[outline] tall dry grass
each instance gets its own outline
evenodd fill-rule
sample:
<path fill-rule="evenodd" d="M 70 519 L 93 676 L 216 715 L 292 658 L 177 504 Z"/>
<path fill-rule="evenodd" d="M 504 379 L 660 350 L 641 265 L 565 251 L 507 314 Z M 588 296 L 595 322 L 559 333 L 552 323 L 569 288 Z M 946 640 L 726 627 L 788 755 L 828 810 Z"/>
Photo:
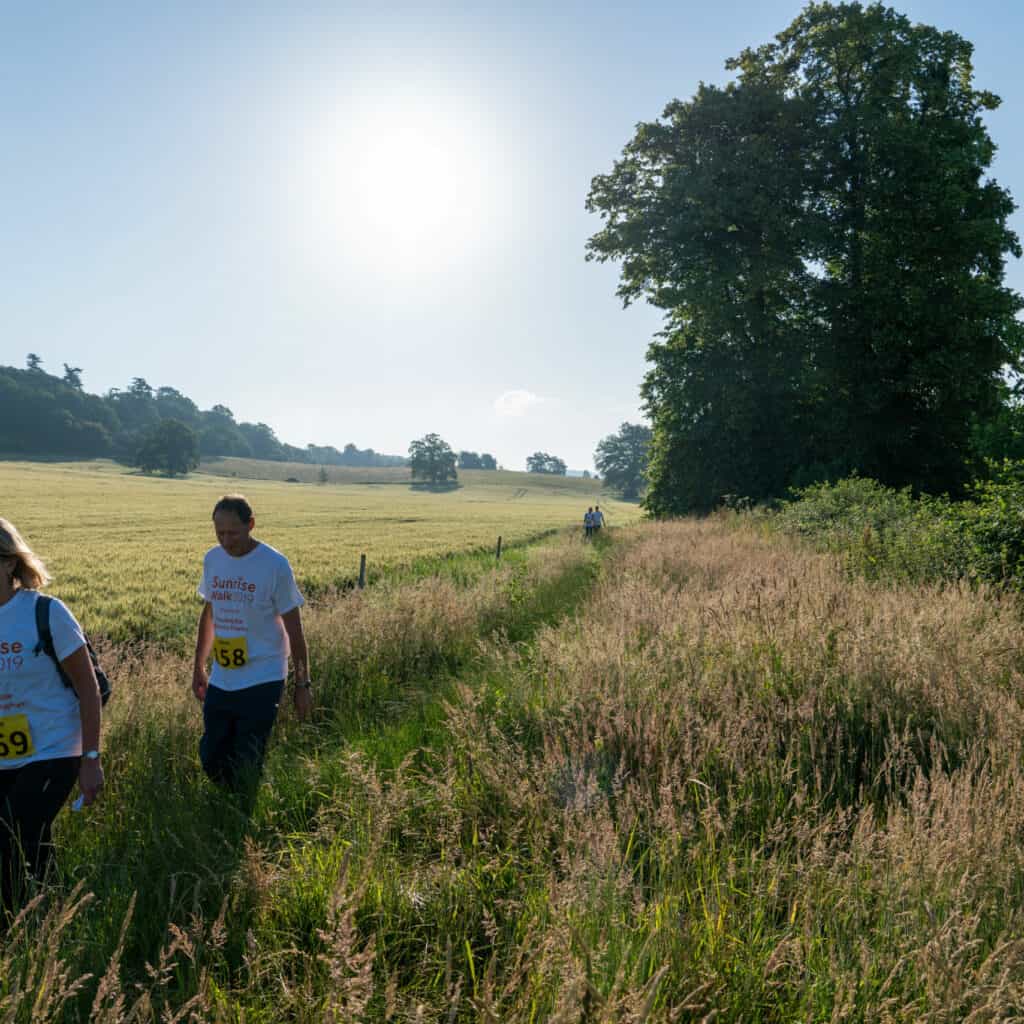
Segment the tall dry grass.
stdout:
<path fill-rule="evenodd" d="M 497 710 L 480 691 L 468 693 L 453 714 L 453 733 L 489 806 L 499 807 L 504 849 L 531 849 L 522 870 L 534 874 L 544 908 L 519 905 L 508 927 L 536 930 L 531 983 L 507 999 L 504 1019 L 528 1019 L 527 1006 L 540 1004 L 553 1020 L 570 1013 L 624 1020 L 642 1005 L 653 1019 L 810 1020 L 1010 1020 L 1021 1011 L 1024 805 L 1021 606 L 1014 600 L 961 587 L 887 588 L 850 580 L 835 561 L 714 522 L 650 525 L 575 621 L 544 632 L 526 658 L 514 650 L 505 659 L 512 707 Z"/>

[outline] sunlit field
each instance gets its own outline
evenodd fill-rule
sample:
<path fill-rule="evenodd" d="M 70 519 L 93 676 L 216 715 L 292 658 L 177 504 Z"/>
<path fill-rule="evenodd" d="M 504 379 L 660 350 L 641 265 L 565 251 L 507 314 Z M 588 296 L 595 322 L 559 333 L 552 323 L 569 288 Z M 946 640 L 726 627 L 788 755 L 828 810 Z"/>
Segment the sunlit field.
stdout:
<path fill-rule="evenodd" d="M 592 545 L 564 533 L 512 551 L 508 560 L 472 576 L 393 577 L 313 606 L 306 616 L 318 705 L 313 722 L 300 724 L 285 707 L 254 808 L 219 793 L 203 779 L 196 754 L 200 712 L 187 687 L 188 655 L 146 656 L 146 646 L 112 645 L 107 653 L 116 693 L 106 715 L 107 792 L 94 809 L 57 820 L 58 875 L 0 941 L 0 1019 L 37 1024 L 159 1021 L 444 1024 L 584 1022 L 779 1024 L 812 1021 L 946 1024 L 1019 1020 L 1024 991 L 1024 735 L 1022 609 L 1017 597 L 965 586 L 882 585 L 854 577 L 839 560 L 761 531 L 749 519 L 721 517 L 618 529 Z"/>
<path fill-rule="evenodd" d="M 438 493 L 411 488 L 407 469 L 327 469 L 328 483 L 318 484 L 319 467 L 219 459 L 207 467 L 218 475 L 199 473 L 182 480 L 142 477 L 108 462 L 50 464 L 0 462 L 0 514 L 14 522 L 47 563 L 56 580 L 51 592 L 67 600 L 89 631 L 117 639 L 165 639 L 188 635 L 196 609 L 195 591 L 203 552 L 215 542 L 209 517 L 215 500 L 228 490 L 245 492 L 256 510 L 257 536 L 288 554 L 300 584 L 314 596 L 351 582 L 358 574 L 360 553 L 366 553 L 371 579 L 386 570 L 416 565 L 417 561 L 454 552 L 493 550 L 499 535 L 508 546 L 581 522 L 586 507 L 599 500 L 611 524 L 624 524 L 640 517 L 638 507 L 602 496 L 597 482 L 522 473 L 470 471 L 461 473 L 458 489 Z M 259 473 L 276 479 L 252 479 Z M 304 482 L 286 483 L 288 476 Z"/>

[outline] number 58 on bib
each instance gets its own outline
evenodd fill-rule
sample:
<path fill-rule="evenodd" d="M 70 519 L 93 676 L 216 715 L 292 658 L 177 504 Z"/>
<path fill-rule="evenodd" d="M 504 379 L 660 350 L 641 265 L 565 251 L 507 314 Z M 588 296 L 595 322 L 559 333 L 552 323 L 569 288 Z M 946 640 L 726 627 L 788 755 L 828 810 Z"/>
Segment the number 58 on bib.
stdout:
<path fill-rule="evenodd" d="M 231 670 L 242 668 L 248 663 L 248 653 L 247 638 L 243 636 L 237 637 L 225 637 L 215 636 L 213 644 L 213 658 L 222 669 Z"/>

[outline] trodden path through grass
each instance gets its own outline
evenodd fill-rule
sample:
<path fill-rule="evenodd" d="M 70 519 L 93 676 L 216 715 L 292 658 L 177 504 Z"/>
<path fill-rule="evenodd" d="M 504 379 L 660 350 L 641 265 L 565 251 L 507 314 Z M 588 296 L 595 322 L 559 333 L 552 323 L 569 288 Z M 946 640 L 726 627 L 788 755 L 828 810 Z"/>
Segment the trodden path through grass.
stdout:
<path fill-rule="evenodd" d="M 196 753 L 200 714 L 188 691 L 188 662 L 157 648 L 115 648 L 106 653 L 117 691 L 107 728 L 108 791 L 102 804 L 88 815 L 62 816 L 57 835 L 63 879 L 10 933 L 0 955 L 0 1020 L 148 1020 L 163 1012 L 229 1020 L 321 1019 L 313 1010 L 325 998 L 318 988 L 298 999 L 306 1009 L 281 1016 L 280 989 L 299 959 L 315 975 L 339 875 L 339 858 L 350 856 L 364 827 L 377 827 L 371 807 L 362 821 L 344 823 L 337 810 L 354 806 L 353 789 L 362 793 L 362 764 L 382 778 L 445 743 L 445 702 L 454 696 L 456 684 L 478 684 L 493 647 L 521 647 L 541 628 L 576 609 L 600 574 L 604 544 L 582 544 L 577 534 L 564 534 L 509 552 L 500 566 L 472 554 L 439 564 L 437 575 L 398 579 L 312 607 L 307 617 L 319 709 L 315 723 L 301 725 L 284 713 L 255 807 L 250 809 L 212 789 L 200 774 Z M 32 990 L 49 975 L 53 999 L 38 1005 Z M 283 968 L 270 985 L 260 959 Z"/>

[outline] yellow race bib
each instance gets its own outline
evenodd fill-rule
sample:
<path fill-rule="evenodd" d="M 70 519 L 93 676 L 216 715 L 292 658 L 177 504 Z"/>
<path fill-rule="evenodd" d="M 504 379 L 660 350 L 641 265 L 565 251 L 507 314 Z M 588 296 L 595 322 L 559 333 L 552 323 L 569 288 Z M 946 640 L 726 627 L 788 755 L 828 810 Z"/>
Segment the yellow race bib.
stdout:
<path fill-rule="evenodd" d="M 244 667 L 248 662 L 248 653 L 247 638 L 243 636 L 235 637 L 223 637 L 215 636 L 213 646 L 213 658 L 220 667 L 226 670 L 232 670 Z"/>
<path fill-rule="evenodd" d="M 32 755 L 35 751 L 27 716 L 22 714 L 0 717 L 0 761 L 18 759 Z"/>

